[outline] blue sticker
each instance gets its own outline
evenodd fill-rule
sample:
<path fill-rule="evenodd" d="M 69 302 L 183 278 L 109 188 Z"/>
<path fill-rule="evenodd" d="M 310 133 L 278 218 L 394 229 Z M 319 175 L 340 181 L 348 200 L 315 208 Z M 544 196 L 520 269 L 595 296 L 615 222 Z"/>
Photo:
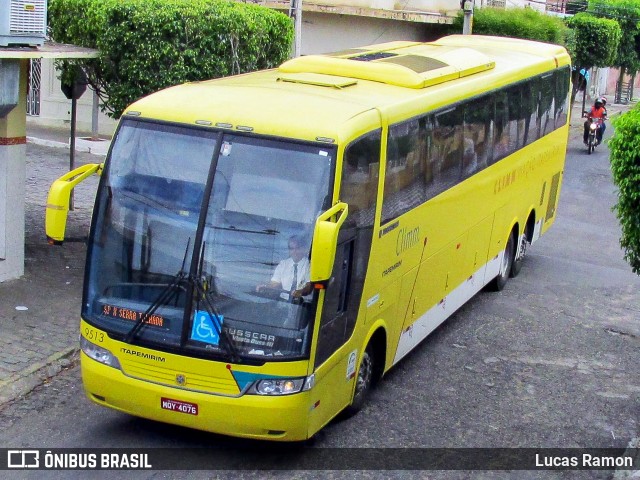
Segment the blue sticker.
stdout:
<path fill-rule="evenodd" d="M 215 316 L 215 320 L 208 312 L 204 311 L 196 310 L 194 314 L 193 324 L 191 334 L 191 339 L 215 345 L 219 345 L 219 338 L 218 329 L 222 329 L 223 319 L 222 315 Z"/>

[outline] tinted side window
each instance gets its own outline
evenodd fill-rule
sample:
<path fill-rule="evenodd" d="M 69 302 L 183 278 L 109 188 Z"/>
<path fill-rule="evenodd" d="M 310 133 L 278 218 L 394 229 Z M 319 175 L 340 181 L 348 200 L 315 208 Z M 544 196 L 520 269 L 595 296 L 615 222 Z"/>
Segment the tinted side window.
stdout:
<path fill-rule="evenodd" d="M 425 175 L 427 164 L 428 138 L 425 133 L 425 118 L 421 119 L 413 119 L 390 127 L 388 136 L 385 181 L 382 214 L 382 224 L 391 220 L 425 201 L 424 189 Z"/>
<path fill-rule="evenodd" d="M 521 85 L 522 99 L 522 115 L 524 122 L 522 143 L 518 143 L 519 148 L 532 143 L 539 138 L 540 126 L 540 118 L 538 111 L 540 100 L 540 79 L 533 79 Z"/>
<path fill-rule="evenodd" d="M 494 104 L 493 95 L 486 95 L 466 103 L 464 114 L 464 147 L 462 161 L 462 177 L 467 178 L 477 172 L 487 167 L 491 162 L 493 146 Z"/>
<path fill-rule="evenodd" d="M 522 84 L 515 85 L 507 89 L 508 106 L 509 116 L 509 154 L 521 148 L 525 145 L 525 118 L 529 115 L 529 111 L 526 107 L 523 101 L 523 92 L 525 89 Z"/>
<path fill-rule="evenodd" d="M 556 84 L 554 109 L 555 127 L 556 129 L 566 124 L 569 108 L 569 96 L 570 84 L 569 82 L 570 72 L 568 67 L 555 72 Z"/>
<path fill-rule="evenodd" d="M 501 91 L 495 93 L 495 111 L 493 135 L 493 152 L 492 163 L 504 158 L 509 152 L 509 112 L 508 97 L 505 91 Z"/>
<path fill-rule="evenodd" d="M 540 89 L 540 98 L 538 111 L 540 127 L 540 136 L 546 135 L 555 129 L 554 113 L 555 109 L 555 76 L 553 72 L 541 76 Z"/>
<path fill-rule="evenodd" d="M 437 192 L 439 193 L 458 183 L 461 177 L 462 155 L 464 150 L 463 131 L 463 114 L 464 110 L 462 104 L 440 113 L 436 113 L 434 120 L 433 138 L 434 146 L 433 156 L 434 186 Z"/>
<path fill-rule="evenodd" d="M 340 199 L 349 204 L 349 214 L 346 221 L 354 222 L 359 226 L 373 226 L 376 204 L 379 173 L 379 163 L 381 140 L 381 132 L 377 130 L 362 137 L 347 147 L 344 157 Z"/>

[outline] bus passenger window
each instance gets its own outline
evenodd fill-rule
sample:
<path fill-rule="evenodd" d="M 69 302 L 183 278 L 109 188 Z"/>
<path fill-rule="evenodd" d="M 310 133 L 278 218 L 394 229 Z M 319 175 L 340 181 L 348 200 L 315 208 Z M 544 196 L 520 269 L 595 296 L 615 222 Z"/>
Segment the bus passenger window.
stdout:
<path fill-rule="evenodd" d="M 425 118 L 415 119 L 389 127 L 384 192 L 381 223 L 385 223 L 426 201 L 425 190 L 428 139 L 425 133 Z"/>
<path fill-rule="evenodd" d="M 465 110 L 464 135 L 464 144 L 462 174 L 464 179 L 481 170 L 490 164 L 491 153 L 493 144 L 493 130 L 494 104 L 492 95 L 486 95 L 467 104 Z"/>
<path fill-rule="evenodd" d="M 554 130 L 554 117 L 555 77 L 553 73 L 548 73 L 541 78 L 540 87 L 540 102 L 538 111 L 540 127 L 540 136 L 544 136 Z"/>
<path fill-rule="evenodd" d="M 541 81 L 539 78 L 530 80 L 527 85 L 522 91 L 522 103 L 524 123 L 523 142 L 518 144 L 519 148 L 532 143 L 539 138 L 541 116 L 539 115 L 540 93 L 540 85 Z"/>
<path fill-rule="evenodd" d="M 555 97 L 554 110 L 555 128 L 558 128 L 566 124 L 569 107 L 569 68 L 565 68 L 561 70 L 557 70 L 555 76 L 556 82 Z"/>
<path fill-rule="evenodd" d="M 522 85 L 516 85 L 507 90 L 509 145 L 508 154 L 513 153 L 524 146 L 525 118 L 526 114 L 526 110 L 523 106 L 523 90 Z"/>
<path fill-rule="evenodd" d="M 462 155 L 464 150 L 463 133 L 463 109 L 462 104 L 435 115 L 435 122 L 433 136 L 436 152 L 434 159 L 434 182 L 439 193 L 446 190 L 460 181 L 461 175 Z"/>
<path fill-rule="evenodd" d="M 496 93 L 495 112 L 495 119 L 493 161 L 495 162 L 514 152 L 523 146 L 524 130 L 524 120 L 521 106 L 522 102 L 521 97 L 521 86 L 513 86 L 506 90 Z"/>

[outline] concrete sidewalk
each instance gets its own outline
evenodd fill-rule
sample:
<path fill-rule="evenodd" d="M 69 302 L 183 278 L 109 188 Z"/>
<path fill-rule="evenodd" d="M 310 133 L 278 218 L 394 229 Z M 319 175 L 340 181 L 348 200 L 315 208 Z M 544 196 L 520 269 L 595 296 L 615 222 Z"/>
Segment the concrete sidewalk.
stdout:
<path fill-rule="evenodd" d="M 21 279 L 0 283 L 0 395 L 0 406 L 25 394 L 77 360 L 79 325 L 86 246 L 81 240 L 88 232 L 98 179 L 94 176 L 75 189 L 75 210 L 70 212 L 67 227 L 67 238 L 77 239 L 60 246 L 47 245 L 44 229 L 45 206 L 49 187 L 54 180 L 69 170 L 69 129 L 41 127 L 28 124 L 26 199 L 25 275 Z M 576 101 L 571 120 L 570 141 L 581 135 L 583 121 L 581 117 L 580 107 Z M 104 156 L 91 154 L 88 149 L 76 154 L 76 165 L 104 162 Z M 611 105 L 608 109 L 610 118 L 631 107 L 626 105 Z M 81 136 L 89 136 L 84 131 Z"/>
<path fill-rule="evenodd" d="M 46 147 L 69 149 L 70 143 L 70 126 L 66 127 L 56 127 L 42 126 L 32 122 L 27 122 L 27 141 L 29 143 Z M 90 153 L 98 155 L 106 156 L 110 142 L 110 137 L 102 135 L 94 138 L 90 132 L 76 131 L 76 152 L 85 153 Z"/>
<path fill-rule="evenodd" d="M 45 208 L 49 187 L 53 181 L 69 170 L 69 150 L 63 147 L 65 134 L 55 129 L 49 129 L 39 133 L 38 142 L 52 142 L 45 146 L 28 141 L 27 148 L 25 203 L 25 275 L 20 279 L 0 283 L 0 406 L 26 393 L 72 363 L 78 346 L 78 328 L 86 247 L 83 241 L 66 242 L 62 247 L 47 245 L 44 227 Z M 69 238 L 80 239 L 87 236 L 98 179 L 94 176 L 75 189 L 75 209 L 69 215 L 67 234 Z M 84 153 L 76 153 L 76 165 L 102 162 L 105 157 Z M 29 128 L 28 135 L 33 136 L 33 130 Z"/>

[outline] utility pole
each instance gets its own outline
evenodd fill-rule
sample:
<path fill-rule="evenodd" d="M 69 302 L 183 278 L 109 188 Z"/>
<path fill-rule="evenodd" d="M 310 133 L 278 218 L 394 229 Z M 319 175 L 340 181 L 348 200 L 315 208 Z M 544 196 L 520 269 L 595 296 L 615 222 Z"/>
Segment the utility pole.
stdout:
<path fill-rule="evenodd" d="M 463 35 L 471 35 L 472 33 L 473 14 L 474 2 L 473 0 L 461 0 L 461 7 L 464 13 L 463 26 Z"/>
<path fill-rule="evenodd" d="M 294 19 L 294 41 L 293 58 L 301 56 L 301 38 L 302 16 L 302 0 L 290 0 L 289 17 Z"/>

